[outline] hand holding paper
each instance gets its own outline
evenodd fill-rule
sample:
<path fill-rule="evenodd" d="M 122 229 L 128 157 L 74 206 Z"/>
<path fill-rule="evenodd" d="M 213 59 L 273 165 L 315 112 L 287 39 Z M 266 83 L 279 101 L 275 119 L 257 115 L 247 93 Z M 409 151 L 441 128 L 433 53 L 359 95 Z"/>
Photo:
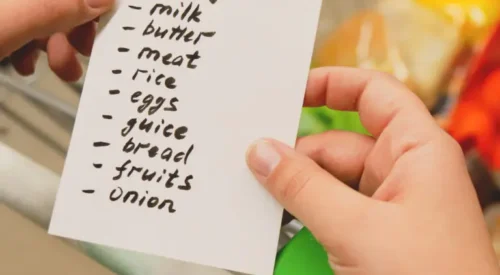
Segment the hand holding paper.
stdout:
<path fill-rule="evenodd" d="M 0 4 L 0 24 L 2 28 L 0 35 L 0 60 L 8 56 L 16 70 L 23 75 L 30 75 L 34 73 L 40 49 L 46 51 L 50 67 L 58 76 L 67 81 L 75 81 L 81 77 L 82 70 L 76 56 L 76 51 L 86 56 L 90 54 L 95 33 L 96 22 L 94 20 L 112 7 L 114 0 L 67 0 L 63 1 L 43 0 L 2 0 Z"/>

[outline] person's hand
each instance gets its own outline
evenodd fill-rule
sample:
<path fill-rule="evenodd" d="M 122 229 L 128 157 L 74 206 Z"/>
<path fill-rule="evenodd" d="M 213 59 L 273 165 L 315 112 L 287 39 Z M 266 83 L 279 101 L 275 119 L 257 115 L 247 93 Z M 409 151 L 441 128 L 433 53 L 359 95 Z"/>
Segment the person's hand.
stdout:
<path fill-rule="evenodd" d="M 306 93 L 305 105 L 315 107 L 325 105 L 333 109 L 359 111 L 362 122 L 373 137 L 346 132 L 334 131 L 299 139 L 294 150 L 278 141 L 267 139 L 256 142 L 249 150 L 247 160 L 250 167 L 255 176 L 283 206 L 307 226 L 328 252 L 331 265 L 338 275 L 482 274 L 499 274 L 496 261 L 479 204 L 464 161 L 463 153 L 457 143 L 439 127 L 420 100 L 402 84 L 381 73 L 345 68 L 323 68 L 311 71 Z"/>
<path fill-rule="evenodd" d="M 91 51 L 96 29 L 96 19 L 113 6 L 114 0 L 0 0 L 0 27 L 0 60 L 9 56 L 16 70 L 22 75 L 29 75 L 34 72 L 39 50 L 47 51 L 49 67 L 61 78 L 67 81 L 77 81 L 82 74 L 82 69 L 76 56 L 77 52 L 88 56 Z"/>

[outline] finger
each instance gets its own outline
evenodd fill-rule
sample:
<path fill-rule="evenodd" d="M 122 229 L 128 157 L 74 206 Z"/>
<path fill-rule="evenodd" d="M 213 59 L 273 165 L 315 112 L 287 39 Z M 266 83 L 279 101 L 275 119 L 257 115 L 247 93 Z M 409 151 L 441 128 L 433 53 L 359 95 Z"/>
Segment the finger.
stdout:
<path fill-rule="evenodd" d="M 358 189 L 362 192 L 365 187 L 359 185 L 364 169 L 364 164 L 367 156 L 375 144 L 375 140 L 371 137 L 351 132 L 343 131 L 329 131 L 322 134 L 304 137 L 298 140 L 296 146 L 296 151 L 309 157 L 324 169 L 340 180 L 353 188 Z"/>
<path fill-rule="evenodd" d="M 377 139 L 377 143 L 367 158 L 365 170 L 370 175 L 362 179 L 370 186 L 377 186 L 387 177 L 396 161 L 404 154 L 408 153 L 420 147 L 441 136 L 441 130 L 425 106 L 414 93 L 410 91 L 400 82 L 388 75 L 372 71 L 347 68 L 320 68 L 312 71 L 308 82 L 305 100 L 305 106 L 317 106 L 326 105 L 333 109 L 359 111 L 361 121 L 367 130 Z"/>
<path fill-rule="evenodd" d="M 45 37 L 56 32 L 65 32 L 70 30 L 79 25 L 92 20 L 111 8 L 113 4 L 114 0 L 7 0 L 2 0 L 0 3 L 0 11 L 9 11 L 1 15 L 0 20 L 0 26 L 2 26 L 2 32 L 0 32 L 0 58 L 7 56 L 20 47 L 33 39 Z"/>
<path fill-rule="evenodd" d="M 35 43 L 29 43 L 17 51 L 15 51 L 11 56 L 11 61 L 13 66 L 18 73 L 23 76 L 27 76 L 32 75 L 35 71 L 35 66 L 39 55 L 39 51 Z"/>
<path fill-rule="evenodd" d="M 356 225 L 371 200 L 348 187 L 319 167 L 314 161 L 296 152 L 289 147 L 273 140 L 258 141 L 249 149 L 247 160 L 249 167 L 259 182 L 292 214 L 305 224 L 319 240 L 324 240 L 330 236 L 341 239 L 351 232 Z"/>
<path fill-rule="evenodd" d="M 36 39 L 31 42 L 34 43 L 38 49 L 42 50 L 43 51 L 47 51 L 47 44 L 50 37 L 44 37 L 46 38 Z"/>
<path fill-rule="evenodd" d="M 415 127 L 424 128 L 436 125 L 434 120 L 425 106 L 415 94 L 410 91 L 400 82 L 388 75 L 379 72 L 352 68 L 331 67 L 329 68 L 319 68 L 311 71 L 306 91 L 305 106 L 312 107 L 327 106 L 335 110 L 359 111 L 362 123 L 370 133 L 377 137 L 381 134 L 388 125 L 395 120 L 412 120 Z"/>
<path fill-rule="evenodd" d="M 47 44 L 47 52 L 49 65 L 53 72 L 57 74 L 61 79 L 68 82 L 72 82 L 76 81 L 81 77 L 82 73 L 82 69 L 80 64 L 76 56 L 76 51 L 70 44 L 66 37 L 63 33 L 59 33 L 52 36 L 49 40 Z"/>
<path fill-rule="evenodd" d="M 72 30 L 68 35 L 68 39 L 73 47 L 79 52 L 83 55 L 90 56 L 92 49 L 96 32 L 96 22 L 91 21 L 79 26 Z"/>

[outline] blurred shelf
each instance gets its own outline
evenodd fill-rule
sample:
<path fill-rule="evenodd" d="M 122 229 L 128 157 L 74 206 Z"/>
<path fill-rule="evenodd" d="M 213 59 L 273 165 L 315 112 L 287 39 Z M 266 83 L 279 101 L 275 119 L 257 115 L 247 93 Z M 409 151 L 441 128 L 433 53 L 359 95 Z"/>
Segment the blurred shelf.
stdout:
<path fill-rule="evenodd" d="M 62 170 L 66 153 L 68 147 L 74 119 L 80 94 L 77 87 L 64 83 L 50 71 L 45 57 L 41 56 L 37 66 L 37 70 L 34 76 L 26 78 L 19 77 L 12 68 L 0 69 L 1 75 L 4 85 L 0 85 L 0 141 L 43 166 L 59 174 Z"/>

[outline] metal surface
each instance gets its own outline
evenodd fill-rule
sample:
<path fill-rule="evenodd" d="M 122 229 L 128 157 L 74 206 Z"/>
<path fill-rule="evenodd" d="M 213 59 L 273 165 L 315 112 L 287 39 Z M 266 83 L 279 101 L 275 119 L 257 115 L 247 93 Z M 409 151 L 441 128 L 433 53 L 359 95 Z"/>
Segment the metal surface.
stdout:
<path fill-rule="evenodd" d="M 17 92 L 22 94 L 27 97 L 39 103 L 50 107 L 53 109 L 58 111 L 67 116 L 74 118 L 76 117 L 76 108 L 62 101 L 57 98 L 40 91 L 34 88 L 27 84 L 17 81 L 10 77 L 0 72 L 0 86 L 4 86 L 9 90 L 13 92 Z"/>

